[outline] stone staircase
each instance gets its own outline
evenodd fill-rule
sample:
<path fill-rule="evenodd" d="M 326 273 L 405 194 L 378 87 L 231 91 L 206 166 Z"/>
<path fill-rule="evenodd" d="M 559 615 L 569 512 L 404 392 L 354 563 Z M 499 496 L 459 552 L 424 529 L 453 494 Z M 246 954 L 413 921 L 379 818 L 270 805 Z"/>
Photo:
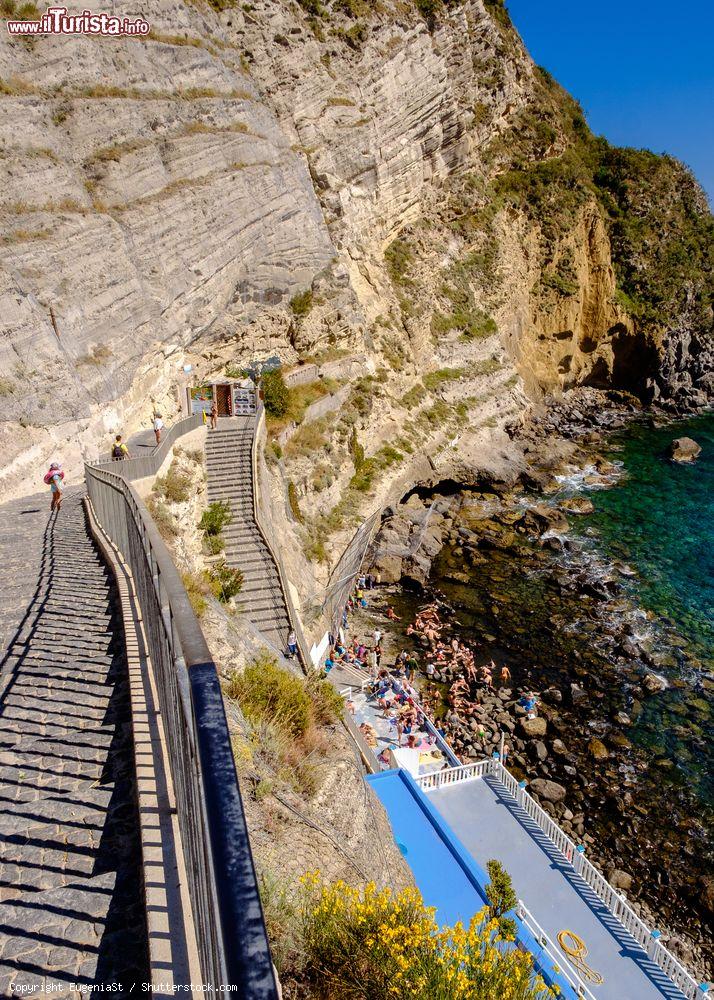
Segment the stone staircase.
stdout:
<path fill-rule="evenodd" d="M 72 985 L 146 980 L 148 963 L 128 681 L 122 627 L 115 603 L 113 582 L 88 533 L 79 490 L 68 491 L 59 514 L 48 515 L 49 493 L 3 505 L 0 520 L 0 666 L 0 996 L 11 995 L 10 982 L 40 989 L 46 979 L 58 996 L 71 994 Z"/>
<path fill-rule="evenodd" d="M 241 570 L 244 578 L 243 587 L 238 599 L 239 608 L 270 642 L 281 651 L 285 652 L 290 626 L 289 617 L 276 565 L 255 523 L 253 505 L 253 485 L 251 451 L 255 427 L 255 417 L 234 417 L 220 420 L 218 428 L 208 432 L 206 447 L 206 461 L 209 504 L 220 500 L 229 503 L 233 519 L 222 533 L 225 540 L 225 556 L 228 564 Z"/>

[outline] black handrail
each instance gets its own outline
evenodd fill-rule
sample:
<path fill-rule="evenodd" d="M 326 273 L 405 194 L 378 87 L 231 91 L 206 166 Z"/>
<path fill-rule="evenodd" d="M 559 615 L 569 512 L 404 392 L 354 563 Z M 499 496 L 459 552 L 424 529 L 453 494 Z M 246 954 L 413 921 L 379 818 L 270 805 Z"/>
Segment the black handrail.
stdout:
<path fill-rule="evenodd" d="M 245 1000 L 277 1000 L 278 994 L 217 670 L 173 560 L 138 494 L 117 468 L 85 466 L 87 490 L 98 520 L 130 568 L 142 615 L 158 690 L 187 874 L 187 880 L 203 981 L 212 984 L 214 992 L 228 991 Z"/>

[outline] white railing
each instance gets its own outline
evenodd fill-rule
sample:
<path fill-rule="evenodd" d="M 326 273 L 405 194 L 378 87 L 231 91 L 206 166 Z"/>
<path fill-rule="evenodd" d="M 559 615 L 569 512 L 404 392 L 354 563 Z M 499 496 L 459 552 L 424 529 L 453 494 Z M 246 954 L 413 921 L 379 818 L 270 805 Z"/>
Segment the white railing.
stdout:
<path fill-rule="evenodd" d="M 623 927 L 645 951 L 650 960 L 658 966 L 682 992 L 688 1000 L 702 1000 L 711 995 L 706 984 L 699 984 L 679 961 L 659 942 L 659 932 L 650 930 L 605 878 L 584 856 L 583 848 L 579 848 L 525 790 L 525 783 L 519 783 L 496 758 L 421 776 L 415 780 L 424 791 L 483 776 L 487 774 L 496 778 L 529 816 L 541 829 L 583 880 L 589 885 Z"/>
<path fill-rule="evenodd" d="M 548 955 L 553 962 L 558 974 L 567 980 L 578 996 L 590 1000 L 596 1000 L 593 994 L 577 973 L 562 956 L 555 944 L 540 926 L 523 902 L 519 899 L 516 909 L 517 915 L 533 935 L 536 941 Z"/>
<path fill-rule="evenodd" d="M 476 763 L 450 768 L 418 776 L 414 779 L 420 787 L 425 791 L 459 782 L 482 777 L 490 772 L 490 761 L 486 760 Z"/>

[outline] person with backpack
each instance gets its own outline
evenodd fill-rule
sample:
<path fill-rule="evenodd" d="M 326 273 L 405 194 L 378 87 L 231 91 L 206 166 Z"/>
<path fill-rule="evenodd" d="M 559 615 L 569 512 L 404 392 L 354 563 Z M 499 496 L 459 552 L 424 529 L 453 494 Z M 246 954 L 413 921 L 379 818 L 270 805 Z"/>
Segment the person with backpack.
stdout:
<path fill-rule="evenodd" d="M 49 486 L 51 490 L 51 505 L 50 509 L 51 513 L 60 510 L 64 491 L 63 484 L 64 474 L 59 463 L 53 461 L 44 477 L 45 484 Z"/>
<path fill-rule="evenodd" d="M 113 461 L 120 461 L 131 457 L 130 456 L 127 445 L 123 443 L 121 435 L 116 435 L 112 449 L 111 456 Z"/>

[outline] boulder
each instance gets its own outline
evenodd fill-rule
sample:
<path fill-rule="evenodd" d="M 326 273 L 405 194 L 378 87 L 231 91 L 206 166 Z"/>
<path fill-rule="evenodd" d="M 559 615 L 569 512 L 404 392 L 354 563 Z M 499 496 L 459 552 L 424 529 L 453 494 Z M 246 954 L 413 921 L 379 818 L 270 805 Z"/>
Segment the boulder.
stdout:
<path fill-rule="evenodd" d="M 524 513 L 523 524 L 529 532 L 540 534 L 547 531 L 567 532 L 569 527 L 567 520 L 562 512 L 554 507 L 550 507 L 544 504 L 539 504 L 532 507 Z"/>
<path fill-rule="evenodd" d="M 607 871 L 607 877 L 608 881 L 613 888 L 628 891 L 630 890 L 633 882 L 632 876 L 620 869 L 612 868 Z"/>
<path fill-rule="evenodd" d="M 552 741 L 551 748 L 553 753 L 559 756 L 563 756 L 567 754 L 567 749 L 564 743 L 559 739 L 555 739 Z"/>
<path fill-rule="evenodd" d="M 579 515 L 584 515 L 593 513 L 594 509 L 594 504 L 588 498 L 575 496 L 561 501 L 560 507 L 567 512 Z"/>
<path fill-rule="evenodd" d="M 530 782 L 530 790 L 540 798 L 547 802 L 556 803 L 563 801 L 566 796 L 566 791 L 565 787 L 549 779 L 537 778 Z"/>
<path fill-rule="evenodd" d="M 666 680 L 662 677 L 653 673 L 646 673 L 641 684 L 649 693 L 657 693 L 666 689 L 668 685 Z"/>
<path fill-rule="evenodd" d="M 536 717 L 532 719 L 524 718 L 520 720 L 520 725 L 525 735 L 532 738 L 545 736 L 547 729 L 547 724 L 545 719 L 541 717 Z"/>
<path fill-rule="evenodd" d="M 588 747 L 588 751 L 591 757 L 596 760 L 604 760 L 609 757 L 609 753 L 603 742 L 598 739 L 594 738 L 590 740 Z"/>
<path fill-rule="evenodd" d="M 700 445 L 692 439 L 687 437 L 683 437 L 672 440 L 668 450 L 669 457 L 674 461 L 680 463 L 686 463 L 693 462 L 698 457 L 702 450 Z"/>
<path fill-rule="evenodd" d="M 370 572 L 374 574 L 378 581 L 383 584 L 400 582 L 402 573 L 402 558 L 397 556 L 385 554 L 383 555 L 378 555 L 370 567 Z"/>
<path fill-rule="evenodd" d="M 573 705 L 578 705 L 586 702 L 590 699 L 587 693 L 582 687 L 574 683 L 571 683 L 570 688 L 570 692 Z"/>

